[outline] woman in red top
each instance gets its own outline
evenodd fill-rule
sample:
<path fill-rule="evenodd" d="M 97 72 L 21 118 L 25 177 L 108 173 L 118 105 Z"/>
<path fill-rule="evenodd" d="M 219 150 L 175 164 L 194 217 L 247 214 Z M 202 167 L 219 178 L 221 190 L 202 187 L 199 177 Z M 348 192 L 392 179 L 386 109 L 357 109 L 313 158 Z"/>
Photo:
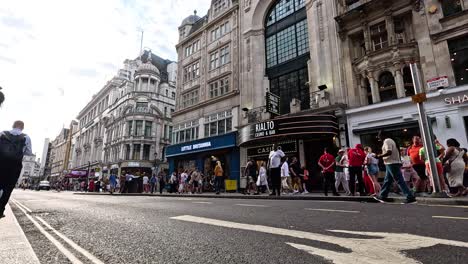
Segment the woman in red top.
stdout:
<path fill-rule="evenodd" d="M 328 153 L 326 147 L 324 150 L 324 154 L 319 158 L 318 164 L 322 169 L 322 174 L 324 178 L 324 192 L 325 196 L 328 196 L 328 188 L 330 184 L 334 196 L 339 196 L 339 195 L 336 190 L 334 182 L 335 182 L 334 177 L 334 171 L 335 159 L 332 155 Z"/>

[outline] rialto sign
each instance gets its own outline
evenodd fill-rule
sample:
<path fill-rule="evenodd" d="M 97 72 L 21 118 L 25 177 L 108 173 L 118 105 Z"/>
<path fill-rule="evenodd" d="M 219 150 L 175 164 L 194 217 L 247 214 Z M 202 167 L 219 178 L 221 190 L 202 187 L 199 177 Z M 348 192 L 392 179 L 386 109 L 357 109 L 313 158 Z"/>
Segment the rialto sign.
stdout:
<path fill-rule="evenodd" d="M 255 128 L 254 126 L 255 131 L 254 136 L 255 138 L 268 136 L 277 134 L 276 133 L 276 124 L 275 122 L 271 120 L 272 121 L 268 121 L 255 124 Z"/>
<path fill-rule="evenodd" d="M 468 95 L 466 94 L 462 95 L 456 96 L 444 98 L 445 103 L 448 105 L 461 104 L 467 102 L 468 102 Z"/>

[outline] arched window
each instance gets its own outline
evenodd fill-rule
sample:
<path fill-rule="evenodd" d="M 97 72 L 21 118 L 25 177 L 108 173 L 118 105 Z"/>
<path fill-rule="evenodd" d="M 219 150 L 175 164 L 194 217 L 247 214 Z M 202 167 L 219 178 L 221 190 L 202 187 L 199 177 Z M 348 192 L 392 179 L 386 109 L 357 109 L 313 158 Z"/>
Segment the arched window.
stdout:
<path fill-rule="evenodd" d="M 367 92 L 367 96 L 368 104 L 373 104 L 372 93 L 371 86 L 368 78 L 364 78 L 365 86 Z"/>
<path fill-rule="evenodd" d="M 306 109 L 310 108 L 310 98 L 309 89 L 306 84 L 308 81 L 307 60 L 309 59 L 309 46 L 307 24 L 305 5 L 305 0 L 278 0 L 271 8 L 268 13 L 265 23 L 266 69 L 267 74 L 270 80 L 270 91 L 280 96 L 281 100 L 280 113 L 285 114 L 290 112 L 290 103 L 293 98 L 301 100 L 301 109 Z"/>
<path fill-rule="evenodd" d="M 381 73 L 379 77 L 378 83 L 379 87 L 380 98 L 382 102 L 388 101 L 392 100 L 397 99 L 397 94 L 394 77 L 392 73 L 386 71 L 382 73 Z"/>
<path fill-rule="evenodd" d="M 405 66 L 403 69 L 403 78 L 405 90 L 405 95 L 407 96 L 411 96 L 415 95 L 415 92 L 412 78 L 411 71 L 409 66 Z"/>

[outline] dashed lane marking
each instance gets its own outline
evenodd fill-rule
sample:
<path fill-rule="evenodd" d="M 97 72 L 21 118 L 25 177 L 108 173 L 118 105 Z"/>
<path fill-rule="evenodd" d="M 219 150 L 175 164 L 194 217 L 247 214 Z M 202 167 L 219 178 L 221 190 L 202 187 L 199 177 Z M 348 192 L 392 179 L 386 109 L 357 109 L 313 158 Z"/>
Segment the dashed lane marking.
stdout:
<path fill-rule="evenodd" d="M 432 218 L 445 219 L 463 220 L 468 220 L 468 217 L 460 217 L 444 216 L 432 216 Z"/>
<path fill-rule="evenodd" d="M 263 207 L 261 208 L 271 207 L 269 206 L 263 205 L 249 204 L 234 204 L 238 206 L 249 207 Z"/>
<path fill-rule="evenodd" d="M 434 207 L 442 207 L 457 208 L 468 208 L 468 206 L 456 205 L 427 205 L 425 206 Z"/>
<path fill-rule="evenodd" d="M 212 202 L 193 202 L 191 203 L 198 204 L 212 204 Z"/>
<path fill-rule="evenodd" d="M 355 211 L 343 210 L 327 209 L 321 209 L 309 208 L 305 208 L 305 210 L 310 211 L 316 211 L 331 212 L 348 213 L 360 213 L 360 211 Z"/>

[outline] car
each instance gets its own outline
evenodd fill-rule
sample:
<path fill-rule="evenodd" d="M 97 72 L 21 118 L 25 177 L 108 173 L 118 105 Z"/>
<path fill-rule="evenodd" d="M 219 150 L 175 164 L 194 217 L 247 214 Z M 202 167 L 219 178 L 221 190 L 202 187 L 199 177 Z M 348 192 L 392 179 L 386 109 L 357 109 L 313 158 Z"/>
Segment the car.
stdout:
<path fill-rule="evenodd" d="M 48 181 L 40 181 L 39 185 L 38 186 L 38 190 L 50 190 L 50 182 Z"/>

